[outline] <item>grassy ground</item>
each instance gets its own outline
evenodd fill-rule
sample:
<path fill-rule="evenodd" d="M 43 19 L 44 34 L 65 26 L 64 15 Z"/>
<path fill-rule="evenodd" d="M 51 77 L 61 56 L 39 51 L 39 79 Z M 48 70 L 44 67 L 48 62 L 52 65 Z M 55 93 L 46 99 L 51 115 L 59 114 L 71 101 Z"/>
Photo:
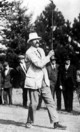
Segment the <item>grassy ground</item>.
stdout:
<path fill-rule="evenodd" d="M 11 106 L 5 105 L 1 105 L 0 108 L 0 132 L 54 132 L 52 131 L 57 132 L 80 132 L 80 108 L 77 97 L 76 93 L 74 93 L 73 110 L 73 112 L 69 113 L 64 111 L 64 110 L 58 112 L 60 120 L 61 123 L 67 126 L 67 130 L 63 131 L 65 130 L 54 130 L 52 126 L 52 124 L 50 124 L 50 123 L 47 111 L 45 108 L 44 110 L 45 106 L 44 101 L 42 104 L 42 108 L 38 111 L 36 111 L 35 120 L 35 122 L 33 128 L 29 129 L 25 128 L 25 124 L 26 122 L 28 109 L 23 108 L 22 105 L 22 90 L 20 89 L 14 89 L 13 92 L 13 104 L 15 104 Z M 62 109 L 64 109 L 64 104 L 62 99 Z"/>

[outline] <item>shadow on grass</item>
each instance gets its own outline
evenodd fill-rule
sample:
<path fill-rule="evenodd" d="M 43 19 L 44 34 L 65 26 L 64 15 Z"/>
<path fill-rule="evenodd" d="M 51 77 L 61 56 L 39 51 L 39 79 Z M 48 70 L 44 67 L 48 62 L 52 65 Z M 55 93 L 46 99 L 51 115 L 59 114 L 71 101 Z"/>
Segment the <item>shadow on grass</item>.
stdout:
<path fill-rule="evenodd" d="M 66 114 L 64 115 L 68 114 L 76 116 L 75 115 L 77 116 L 80 115 L 80 111 L 74 110 L 70 112 L 68 112 L 63 109 L 59 111 L 57 111 L 61 114 Z"/>
<path fill-rule="evenodd" d="M 73 110 L 71 113 L 74 115 L 80 115 L 80 111 Z"/>
<path fill-rule="evenodd" d="M 0 119 L 0 124 L 11 125 L 18 126 L 25 127 L 25 124 L 22 122 L 17 122 L 12 120 L 8 120 Z"/>
<path fill-rule="evenodd" d="M 23 105 L 13 104 L 12 105 L 6 104 L 1 104 L 0 106 L 5 107 L 10 107 L 8 108 L 14 107 L 18 107 L 26 109 L 30 108 L 28 107 L 30 106 L 26 106 L 24 107 Z"/>
<path fill-rule="evenodd" d="M 21 122 L 17 122 L 12 120 L 8 120 L 0 119 L 0 124 L 7 125 L 12 125 L 20 127 L 26 127 L 25 124 L 26 123 Z M 47 129 L 52 129 L 54 128 L 50 127 L 39 125 L 34 124 L 33 126 L 35 127 Z"/>
<path fill-rule="evenodd" d="M 47 129 L 53 129 L 53 127 L 45 126 L 34 124 L 33 126 L 35 127 Z"/>
<path fill-rule="evenodd" d="M 30 106 L 25 106 L 17 104 L 14 104 L 16 105 L 12 105 L 14 106 L 23 108 L 28 109 L 29 107 Z"/>

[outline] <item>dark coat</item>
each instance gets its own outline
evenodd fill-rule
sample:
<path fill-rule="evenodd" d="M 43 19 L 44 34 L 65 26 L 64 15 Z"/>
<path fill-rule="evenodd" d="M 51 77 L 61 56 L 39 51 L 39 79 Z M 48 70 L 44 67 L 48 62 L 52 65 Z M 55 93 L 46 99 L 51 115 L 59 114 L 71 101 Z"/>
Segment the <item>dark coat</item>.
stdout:
<path fill-rule="evenodd" d="M 54 90 L 56 89 L 57 80 L 58 76 L 58 64 L 54 70 L 52 67 L 50 62 L 47 66 L 47 69 L 50 82 L 50 88 Z"/>
<path fill-rule="evenodd" d="M 11 70 L 10 68 L 7 75 L 4 74 L 4 78 L 3 85 L 4 89 L 7 88 L 12 88 L 12 79 L 11 74 Z"/>
<path fill-rule="evenodd" d="M 64 91 L 66 87 L 67 89 L 71 90 L 69 89 L 74 90 L 76 83 L 76 70 L 74 66 L 72 65 L 70 65 L 67 71 L 64 67 L 63 67 L 60 74 L 62 75 L 60 75 L 61 79 L 60 77 L 61 81 L 61 83 L 63 87 L 63 89 Z"/>
<path fill-rule="evenodd" d="M 24 84 L 25 78 L 26 77 L 25 73 L 20 65 L 17 67 L 18 77 L 18 83 L 19 87 L 24 88 Z"/>
<path fill-rule="evenodd" d="M 4 74 L 4 69 L 2 64 L 0 62 L 0 90 L 3 86 L 3 82 Z"/>
<path fill-rule="evenodd" d="M 51 81 L 55 84 L 57 80 L 58 71 L 58 67 L 57 67 L 54 69 L 52 69 L 52 67 L 50 63 L 49 64 L 48 66 L 47 64 L 47 69 L 50 82 Z"/>
<path fill-rule="evenodd" d="M 11 81 L 13 87 L 15 88 L 19 88 L 19 82 L 18 84 L 19 76 L 18 72 L 15 67 L 11 72 L 11 76 L 12 80 Z"/>

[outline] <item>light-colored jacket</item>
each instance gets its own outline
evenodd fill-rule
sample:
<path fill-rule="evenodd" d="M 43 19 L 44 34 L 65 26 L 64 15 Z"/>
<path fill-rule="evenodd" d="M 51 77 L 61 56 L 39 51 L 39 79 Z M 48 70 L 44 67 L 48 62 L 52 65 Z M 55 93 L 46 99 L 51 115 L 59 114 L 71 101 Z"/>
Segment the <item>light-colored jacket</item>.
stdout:
<path fill-rule="evenodd" d="M 48 56 L 45 56 L 44 50 L 41 48 L 36 48 L 32 46 L 27 50 L 25 57 L 26 57 L 26 61 L 30 61 L 30 65 L 26 74 L 26 77 L 24 87 L 27 88 L 33 89 L 37 89 L 42 87 L 43 81 L 44 79 L 45 84 L 48 86 L 50 86 L 50 84 L 47 71 L 46 66 L 46 65 L 50 60 Z"/>

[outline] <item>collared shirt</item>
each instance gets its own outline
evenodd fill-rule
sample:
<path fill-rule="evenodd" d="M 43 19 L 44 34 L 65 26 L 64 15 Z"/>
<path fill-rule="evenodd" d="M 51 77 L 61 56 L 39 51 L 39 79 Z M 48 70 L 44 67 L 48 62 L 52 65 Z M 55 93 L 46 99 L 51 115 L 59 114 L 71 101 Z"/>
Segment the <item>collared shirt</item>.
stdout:
<path fill-rule="evenodd" d="M 52 69 L 56 70 L 54 69 L 56 69 L 56 64 L 52 65 L 54 64 L 51 64 Z"/>

